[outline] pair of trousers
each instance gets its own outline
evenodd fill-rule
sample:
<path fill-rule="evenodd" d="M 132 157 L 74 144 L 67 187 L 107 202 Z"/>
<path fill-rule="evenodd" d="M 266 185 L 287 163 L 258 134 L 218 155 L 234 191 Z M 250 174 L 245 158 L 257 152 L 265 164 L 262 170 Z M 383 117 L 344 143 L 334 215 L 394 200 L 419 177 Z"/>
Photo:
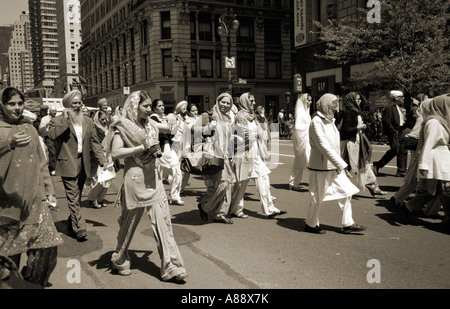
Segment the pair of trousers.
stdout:
<path fill-rule="evenodd" d="M 182 199 L 181 198 L 180 194 L 182 187 L 182 172 L 180 168 L 180 165 L 178 165 L 170 168 L 166 167 L 162 167 L 164 178 L 168 179 L 168 180 L 171 185 L 170 194 L 171 200 L 177 201 Z"/>
<path fill-rule="evenodd" d="M 97 183 L 89 192 L 87 196 L 88 200 L 91 201 L 96 201 L 100 202 L 103 201 L 107 193 L 108 189 L 108 188 L 103 187 L 100 183 Z"/>
<path fill-rule="evenodd" d="M 211 175 L 205 175 L 204 179 L 207 190 L 202 196 L 201 205 L 203 210 L 208 213 L 213 213 L 215 217 L 226 216 L 229 212 L 231 201 L 231 196 L 232 188 L 233 184 L 227 181 L 222 181 L 222 172 Z"/>
<path fill-rule="evenodd" d="M 319 211 L 321 207 L 324 202 L 322 202 L 313 194 L 309 197 L 311 198 L 309 206 L 307 212 L 306 224 L 311 227 L 315 227 L 320 225 L 319 218 Z M 345 227 L 353 225 L 354 221 L 352 217 L 352 213 L 351 200 L 352 196 L 350 196 L 345 198 L 337 199 L 338 204 L 342 211 L 342 226 Z"/>
<path fill-rule="evenodd" d="M 68 223 L 72 225 L 72 230 L 76 233 L 80 230 L 86 230 L 86 224 L 84 219 L 82 215 L 81 206 L 81 200 L 83 188 L 86 180 L 86 175 L 83 167 L 82 166 L 82 157 L 79 157 L 77 161 L 78 167 L 79 172 L 77 177 L 61 177 L 64 186 L 69 208 L 70 214 L 70 221 L 72 221 Z"/>
<path fill-rule="evenodd" d="M 259 194 L 262 212 L 266 215 L 271 215 L 280 212 L 280 210 L 276 208 L 273 202 L 272 197 L 270 190 L 270 180 L 268 175 L 264 175 L 257 178 L 253 178 L 255 181 L 256 187 Z M 233 187 L 232 194 L 232 205 L 230 211 L 233 214 L 238 215 L 243 212 L 244 206 L 244 197 L 250 178 L 245 180 L 235 183 Z"/>
<path fill-rule="evenodd" d="M 387 164 L 395 157 L 397 157 L 397 171 L 402 173 L 406 173 L 407 163 L 407 155 L 408 155 L 407 151 L 404 147 L 404 143 L 400 143 L 398 132 L 394 134 L 388 136 L 390 148 L 383 156 L 378 162 L 377 166 L 380 168 L 384 167 Z"/>
<path fill-rule="evenodd" d="M 145 210 L 150 218 L 152 230 L 156 241 L 158 253 L 161 260 L 161 264 L 160 273 L 162 280 L 166 281 L 182 273 L 187 272 L 184 268 L 184 262 L 181 255 L 173 235 L 169 205 L 167 199 L 157 204 L 151 206 L 136 208 L 130 210 L 126 208 L 124 195 L 122 193 L 121 200 L 121 205 L 122 211 L 121 216 L 118 221 L 120 226 L 117 240 L 118 240 L 116 249 L 117 261 L 129 260 L 128 252 L 133 236 Z"/>
<path fill-rule="evenodd" d="M 41 287 L 45 287 L 48 285 L 48 281 L 57 264 L 57 246 L 52 247 L 37 249 L 29 249 L 26 254 L 28 258 L 26 264 L 22 270 L 21 274 L 24 280 L 31 283 L 40 285 Z M 19 267 L 21 254 L 17 254 L 9 257 L 16 265 L 18 269 Z"/>
<path fill-rule="evenodd" d="M 294 166 L 291 170 L 291 174 L 289 180 L 289 187 L 298 187 L 300 184 L 302 180 L 304 169 L 305 168 L 294 168 Z"/>
<path fill-rule="evenodd" d="M 56 147 L 55 144 L 57 143 L 48 137 L 44 137 L 44 142 L 47 148 L 48 154 L 48 164 L 49 170 L 50 172 L 55 170 L 56 162 L 57 161 L 56 154 Z"/>

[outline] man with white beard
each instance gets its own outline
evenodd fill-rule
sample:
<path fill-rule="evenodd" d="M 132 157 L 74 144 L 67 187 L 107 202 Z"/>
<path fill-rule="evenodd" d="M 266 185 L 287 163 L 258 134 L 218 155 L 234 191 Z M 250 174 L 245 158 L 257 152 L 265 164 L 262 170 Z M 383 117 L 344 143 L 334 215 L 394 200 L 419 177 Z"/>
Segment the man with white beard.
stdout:
<path fill-rule="evenodd" d="M 83 241 L 87 240 L 86 222 L 82 217 L 80 203 L 83 189 L 86 179 L 93 176 L 91 173 L 91 149 L 102 167 L 106 165 L 106 161 L 101 144 L 98 138 L 93 121 L 82 113 L 83 102 L 81 93 L 77 90 L 73 90 L 65 95 L 63 99 L 63 104 L 65 109 L 62 115 L 53 118 L 50 122 L 48 129 L 48 136 L 55 141 L 57 148 L 57 160 L 55 168 L 56 175 L 61 176 L 66 193 L 70 215 L 68 221 L 70 230 L 74 232 L 78 241 Z"/>

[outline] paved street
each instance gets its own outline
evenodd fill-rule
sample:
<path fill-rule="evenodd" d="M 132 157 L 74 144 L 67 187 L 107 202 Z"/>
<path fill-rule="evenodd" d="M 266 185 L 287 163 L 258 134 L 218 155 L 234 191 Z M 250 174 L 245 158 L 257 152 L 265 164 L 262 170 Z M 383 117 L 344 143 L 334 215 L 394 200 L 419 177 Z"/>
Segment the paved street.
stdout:
<path fill-rule="evenodd" d="M 321 225 L 327 231 L 323 236 L 303 232 L 308 202 L 308 192 L 289 191 L 287 183 L 293 161 L 292 140 L 281 140 L 279 162 L 271 174 L 272 194 L 277 198 L 276 205 L 288 213 L 273 219 L 267 219 L 262 213 L 254 183 L 250 181 L 246 197 L 245 206 L 249 219 L 234 219 L 234 225 L 202 222 L 197 209 L 197 198 L 205 189 L 200 177 L 192 177 L 184 198 L 186 206 L 170 206 L 171 210 L 174 234 L 183 257 L 188 274 L 187 282 L 182 285 L 160 281 L 159 272 L 160 261 L 148 217 L 145 213 L 130 246 L 132 276 L 125 277 L 113 274 L 109 268 L 110 257 L 115 247 L 120 209 L 111 204 L 107 208 L 95 209 L 88 206 L 85 197 L 88 191 L 84 192 L 83 213 L 88 225 L 88 242 L 80 243 L 66 235 L 68 211 L 64 191 L 59 177 L 54 177 L 60 211 L 53 214 L 55 223 L 65 242 L 59 248 L 58 264 L 50 279 L 52 289 L 282 289 L 450 289 L 450 255 L 449 236 L 436 229 L 441 219 L 422 218 L 418 225 L 405 224 L 401 216 L 387 208 L 389 199 L 402 183 L 403 179 L 395 177 L 395 160 L 380 171 L 385 175 L 378 177 L 378 183 L 389 195 L 372 198 L 367 190 L 353 197 L 353 216 L 356 222 L 367 226 L 368 230 L 359 235 L 344 235 L 340 233 L 341 212 L 337 204 L 326 205 L 320 212 Z M 114 201 L 121 179 L 121 172 L 109 190 L 107 200 Z M 374 145 L 373 160 L 378 160 L 388 148 L 380 145 Z M 304 182 L 308 180 L 308 173 L 304 172 Z"/>

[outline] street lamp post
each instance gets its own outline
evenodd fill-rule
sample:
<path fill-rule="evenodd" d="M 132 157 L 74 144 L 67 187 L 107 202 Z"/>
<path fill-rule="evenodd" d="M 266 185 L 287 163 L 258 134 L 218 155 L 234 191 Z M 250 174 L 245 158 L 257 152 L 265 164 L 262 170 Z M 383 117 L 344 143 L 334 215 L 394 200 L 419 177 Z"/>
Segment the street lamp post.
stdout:
<path fill-rule="evenodd" d="M 217 29 L 219 36 L 227 35 L 227 57 L 225 67 L 228 68 L 228 81 L 229 91 L 232 95 L 232 80 L 231 69 L 234 69 L 236 65 L 235 60 L 231 58 L 231 31 L 232 29 L 236 30 L 239 26 L 239 22 L 236 18 L 236 14 L 234 13 L 232 8 L 227 8 L 227 11 L 220 16 L 219 21 L 219 25 Z"/>
<path fill-rule="evenodd" d="M 188 101 L 188 90 L 187 71 L 187 66 L 191 58 L 190 58 L 186 61 L 185 61 L 180 57 L 176 55 L 174 61 L 175 63 L 179 63 L 181 62 L 183 66 L 184 85 L 184 96 L 186 101 Z"/>

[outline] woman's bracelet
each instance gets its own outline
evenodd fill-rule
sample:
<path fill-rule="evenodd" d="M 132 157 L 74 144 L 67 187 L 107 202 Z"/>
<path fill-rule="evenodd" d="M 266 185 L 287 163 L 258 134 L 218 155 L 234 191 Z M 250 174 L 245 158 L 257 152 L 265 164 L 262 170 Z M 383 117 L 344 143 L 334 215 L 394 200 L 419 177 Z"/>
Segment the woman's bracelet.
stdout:
<path fill-rule="evenodd" d="M 140 153 L 144 151 L 145 149 L 146 148 L 142 145 L 134 147 L 133 148 L 133 154 Z"/>

